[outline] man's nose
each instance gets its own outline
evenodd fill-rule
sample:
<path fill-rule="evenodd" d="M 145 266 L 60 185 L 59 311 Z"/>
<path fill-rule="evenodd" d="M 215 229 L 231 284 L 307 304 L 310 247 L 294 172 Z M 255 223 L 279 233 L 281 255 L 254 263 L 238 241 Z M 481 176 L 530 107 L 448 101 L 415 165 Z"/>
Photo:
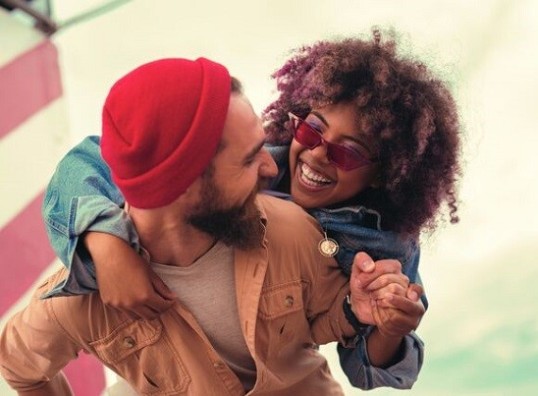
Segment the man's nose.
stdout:
<path fill-rule="evenodd" d="M 276 176 L 278 172 L 278 169 L 276 164 L 274 160 L 267 150 L 262 148 L 262 152 L 264 156 L 263 161 L 260 167 L 259 171 L 259 175 L 262 177 L 267 178 L 271 178 Z"/>

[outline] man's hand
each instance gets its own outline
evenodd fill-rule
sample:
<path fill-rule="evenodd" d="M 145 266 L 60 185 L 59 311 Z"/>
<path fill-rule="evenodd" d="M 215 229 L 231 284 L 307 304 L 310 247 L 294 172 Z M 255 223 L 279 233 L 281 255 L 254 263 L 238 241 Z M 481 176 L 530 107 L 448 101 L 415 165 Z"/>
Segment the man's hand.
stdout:
<path fill-rule="evenodd" d="M 158 276 L 152 271 L 147 262 L 130 247 L 125 241 L 110 234 L 94 232 L 85 233 L 84 243 L 95 264 L 97 280 L 102 301 L 107 305 L 118 309 L 135 318 L 152 319 L 171 307 L 175 301 L 175 296 Z"/>
<path fill-rule="evenodd" d="M 425 308 L 420 298 L 423 293 L 423 288 L 417 284 L 411 284 L 405 296 L 393 295 L 387 295 L 384 299 L 372 301 L 374 319 L 379 330 L 384 336 L 391 337 L 403 337 L 412 331 L 416 330 L 425 312 Z"/>
<path fill-rule="evenodd" d="M 394 295 L 405 296 L 409 283 L 409 279 L 401 273 L 401 265 L 399 261 L 387 259 L 374 262 L 365 252 L 360 252 L 355 256 L 350 281 L 351 297 L 351 304 L 354 312 L 357 317 L 362 323 L 376 325 L 376 320 L 373 314 L 373 309 L 372 302 L 378 300 Z"/>

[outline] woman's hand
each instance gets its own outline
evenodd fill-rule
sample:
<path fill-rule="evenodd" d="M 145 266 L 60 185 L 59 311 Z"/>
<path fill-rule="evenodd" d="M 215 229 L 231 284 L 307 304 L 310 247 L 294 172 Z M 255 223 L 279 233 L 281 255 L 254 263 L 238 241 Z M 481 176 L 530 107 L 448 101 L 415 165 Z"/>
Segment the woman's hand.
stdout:
<path fill-rule="evenodd" d="M 107 305 L 122 311 L 135 318 L 153 319 L 171 307 L 175 301 L 175 296 L 164 283 L 151 269 L 146 261 L 139 255 L 123 240 L 110 234 L 95 232 L 87 232 L 84 237 L 84 243 L 95 264 L 97 281 L 102 301 Z"/>
<path fill-rule="evenodd" d="M 417 284 L 409 284 L 409 280 L 401 271 L 401 264 L 395 260 L 380 260 L 375 262 L 366 254 L 361 252 L 356 255 L 354 260 L 350 282 L 352 310 L 361 322 L 376 326 L 376 329 L 369 335 L 367 343 L 367 350 L 370 362 L 375 367 L 388 367 L 398 361 L 402 343 L 404 337 L 417 328 L 425 312 L 425 308 L 420 299 L 423 293 L 422 287 Z"/>

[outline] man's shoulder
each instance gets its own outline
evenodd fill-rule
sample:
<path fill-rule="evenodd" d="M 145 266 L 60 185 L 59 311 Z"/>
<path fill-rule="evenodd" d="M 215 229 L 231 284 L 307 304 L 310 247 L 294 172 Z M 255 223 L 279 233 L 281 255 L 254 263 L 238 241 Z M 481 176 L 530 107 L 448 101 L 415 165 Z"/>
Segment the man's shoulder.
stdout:
<path fill-rule="evenodd" d="M 279 198 L 266 194 L 259 194 L 257 200 L 258 205 L 259 205 L 264 213 L 263 213 L 268 219 L 285 217 L 289 219 L 289 221 L 312 221 L 313 219 L 302 207 L 291 201 Z"/>
<path fill-rule="evenodd" d="M 265 288 L 269 285 L 279 285 L 295 279 L 309 283 L 314 282 L 320 267 L 329 268 L 336 268 L 336 264 L 333 259 L 321 255 L 318 246 L 323 239 L 321 228 L 315 219 L 297 205 L 291 202 L 269 196 L 260 195 L 258 202 L 259 206 L 264 212 L 266 233 L 265 240 L 270 264 L 268 270 L 265 281 Z"/>
<path fill-rule="evenodd" d="M 55 321 L 59 322 L 64 328 L 69 327 L 77 327 L 88 328 L 87 322 L 89 318 L 95 319 L 99 312 L 103 312 L 107 309 L 100 298 L 98 293 L 65 296 L 61 296 L 42 298 L 44 296 L 67 277 L 68 273 L 67 268 L 61 268 L 46 279 L 40 284 L 34 294 L 31 304 L 36 305 L 41 305 Z"/>
<path fill-rule="evenodd" d="M 56 326 L 60 327 L 70 340 L 80 345 L 87 345 L 91 342 L 105 338 L 115 330 L 133 321 L 120 311 L 104 304 L 98 292 L 79 295 L 59 296 L 42 299 L 41 297 L 66 278 L 67 270 L 62 268 L 43 282 L 36 291 L 29 307 L 29 311 L 43 310 L 39 320 L 45 319 Z"/>
<path fill-rule="evenodd" d="M 314 239 L 318 241 L 321 229 L 317 221 L 299 206 L 292 202 L 263 194 L 258 195 L 258 204 L 262 212 L 262 217 L 265 218 L 267 231 L 268 235 L 272 238 L 281 239 L 291 238 L 292 240 L 303 239 Z"/>

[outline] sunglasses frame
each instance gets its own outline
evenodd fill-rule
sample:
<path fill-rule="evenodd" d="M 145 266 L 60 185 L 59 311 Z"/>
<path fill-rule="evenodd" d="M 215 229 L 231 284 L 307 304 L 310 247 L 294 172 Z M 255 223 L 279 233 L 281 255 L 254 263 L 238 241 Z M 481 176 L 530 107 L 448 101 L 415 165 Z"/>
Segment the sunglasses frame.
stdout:
<path fill-rule="evenodd" d="M 329 162 L 341 170 L 348 171 L 369 165 L 375 162 L 364 156 L 358 152 L 350 148 L 343 145 L 330 142 L 324 139 L 321 132 L 318 131 L 314 128 L 305 120 L 290 112 L 288 114 L 291 124 L 291 128 L 294 139 L 300 144 L 310 150 L 312 150 L 323 144 L 326 148 L 326 155 Z M 303 123 L 307 130 L 312 134 L 311 137 L 315 137 L 319 139 L 316 144 L 310 145 L 306 144 L 297 138 L 299 128 Z M 335 150 L 350 159 L 351 164 L 346 160 L 347 164 L 335 161 L 334 156 L 339 154 L 335 154 Z"/>

